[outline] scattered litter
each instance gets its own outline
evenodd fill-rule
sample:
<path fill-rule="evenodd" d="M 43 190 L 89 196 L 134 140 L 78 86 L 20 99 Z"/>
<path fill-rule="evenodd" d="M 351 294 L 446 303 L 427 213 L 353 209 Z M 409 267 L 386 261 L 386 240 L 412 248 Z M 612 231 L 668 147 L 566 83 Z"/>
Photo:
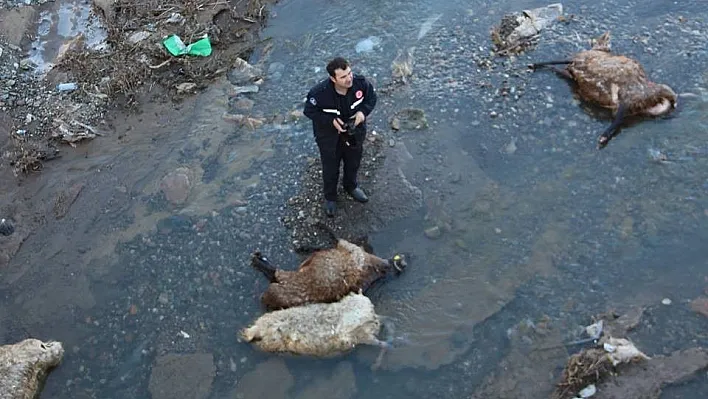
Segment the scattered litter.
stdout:
<path fill-rule="evenodd" d="M 151 34 L 150 32 L 144 31 L 138 31 L 129 36 L 128 41 L 129 43 L 134 44 L 138 43 L 148 38 Z"/>
<path fill-rule="evenodd" d="M 672 304 L 672 300 L 668 298 L 665 298 L 660 302 L 665 305 L 670 305 Z"/>
<path fill-rule="evenodd" d="M 610 354 L 609 356 L 612 362 L 612 365 L 615 366 L 621 363 L 627 363 L 634 360 L 640 359 L 649 360 L 650 358 L 635 347 L 633 343 L 626 339 L 620 338 L 614 338 L 610 337 L 607 342 L 603 344 L 603 349 Z"/>
<path fill-rule="evenodd" d="M 64 142 L 75 148 L 77 142 L 87 139 L 92 139 L 99 135 L 95 128 L 83 123 L 73 120 L 68 123 L 61 119 L 57 118 L 53 121 L 57 129 L 52 133 L 52 137 L 59 138 Z"/>
<path fill-rule="evenodd" d="M 181 330 L 180 329 L 179 335 L 186 339 L 190 338 L 190 335 L 185 332 Z"/>
<path fill-rule="evenodd" d="M 180 94 L 193 92 L 196 87 L 196 83 L 190 82 L 186 82 L 178 84 L 175 86 L 178 94 Z"/>
<path fill-rule="evenodd" d="M 582 398 L 588 398 L 594 396 L 597 391 L 596 387 L 594 384 L 590 384 L 579 392 L 579 397 Z"/>
<path fill-rule="evenodd" d="M 358 42 L 355 47 L 355 51 L 358 53 L 367 52 L 371 51 L 376 47 L 380 45 L 382 41 L 379 37 L 375 36 L 371 36 Z"/>
<path fill-rule="evenodd" d="M 649 155 L 652 160 L 653 161 L 662 163 L 669 162 L 668 159 L 667 155 L 656 149 L 650 148 L 649 150 L 648 148 Z"/>
<path fill-rule="evenodd" d="M 79 86 L 75 83 L 62 83 L 57 85 L 57 90 L 61 92 L 70 92 L 76 90 Z"/>
<path fill-rule="evenodd" d="M 256 93 L 260 90 L 258 85 L 248 85 L 246 86 L 235 86 L 233 92 L 234 90 L 234 94 L 251 93 Z"/>
<path fill-rule="evenodd" d="M 205 57 L 211 55 L 212 50 L 210 41 L 207 35 L 193 43 L 186 46 L 179 36 L 175 35 L 172 35 L 163 40 L 163 44 L 173 56 L 188 55 Z"/>
<path fill-rule="evenodd" d="M 503 17 L 499 25 L 493 27 L 491 34 L 491 38 L 498 55 L 506 55 L 521 52 L 533 46 L 535 40 L 540 32 L 562 17 L 563 13 L 563 7 L 561 3 L 555 3 L 547 6 L 529 10 L 524 10 L 520 13 L 508 14 Z"/>
<path fill-rule="evenodd" d="M 173 12 L 170 17 L 165 21 L 168 23 L 181 24 L 185 22 L 185 18 L 179 13 L 177 13 Z"/>
<path fill-rule="evenodd" d="M 593 348 L 585 349 L 571 356 L 567 363 L 553 396 L 554 399 L 571 397 L 580 390 L 590 388 L 590 384 L 595 384 L 614 372 L 614 367 L 621 363 L 627 363 L 637 360 L 649 360 L 650 358 L 640 351 L 627 339 L 609 337 L 605 336 L 601 339 L 605 341 L 602 348 Z M 584 398 L 590 396 L 580 396 Z"/>
<path fill-rule="evenodd" d="M 600 338 L 602 334 L 603 330 L 603 320 L 599 320 L 599 321 L 588 326 L 586 326 L 585 330 L 587 334 L 591 339 L 595 340 Z"/>

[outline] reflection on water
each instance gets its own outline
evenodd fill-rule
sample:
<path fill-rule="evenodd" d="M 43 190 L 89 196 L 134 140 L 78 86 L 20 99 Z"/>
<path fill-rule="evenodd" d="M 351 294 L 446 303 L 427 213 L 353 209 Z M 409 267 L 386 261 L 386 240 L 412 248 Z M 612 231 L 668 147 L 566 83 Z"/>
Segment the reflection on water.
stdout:
<path fill-rule="evenodd" d="M 97 17 L 91 13 L 92 2 L 84 0 L 69 0 L 71 1 L 52 2 L 49 8 L 40 13 L 36 35 L 29 53 L 29 58 L 37 67 L 36 72 L 44 74 L 51 69 L 54 61 L 60 51 L 61 46 L 78 35 L 83 35 L 87 48 L 98 50 L 104 47 L 107 33 Z"/>
<path fill-rule="evenodd" d="M 282 114 L 299 107 L 308 88 L 323 76 L 325 62 L 335 54 L 350 57 L 356 70 L 374 78 L 380 88 L 389 81 L 392 60 L 402 51 L 415 47 L 411 85 L 381 97 L 372 127 L 383 132 L 396 109 L 412 106 L 424 109 L 431 128 L 423 131 L 395 133 L 414 157 L 402 169 L 409 181 L 423 190 L 425 208 L 371 236 L 377 253 L 410 253 L 411 265 L 405 274 L 371 292 L 379 313 L 391 318 L 400 342 L 385 358 L 382 372 L 368 371 L 377 350 L 365 347 L 342 359 L 318 360 L 268 356 L 236 341 L 235 332 L 261 312 L 256 300 L 266 283 L 245 265 L 248 251 L 265 248 L 278 263 L 294 264 L 294 256 L 279 249 L 290 242 L 278 219 L 284 202 L 297 188 L 297 175 L 309 156 L 316 156 L 307 120 L 234 133 L 220 120 L 219 95 L 204 96 L 193 124 L 159 148 L 160 161 L 137 166 L 158 168 L 161 173 L 148 173 L 129 190 L 145 201 L 132 218 L 150 221 L 137 237 L 118 246 L 116 263 L 76 279 L 82 288 L 64 299 L 79 307 L 61 311 L 82 323 L 73 341 L 76 349 L 50 381 L 47 391 L 108 397 L 159 397 L 152 375 L 169 353 L 212 353 L 216 374 L 198 373 L 190 362 L 175 365 L 182 377 L 213 381 L 210 397 L 429 397 L 444 391 L 450 397 L 467 397 L 481 387 L 492 395 L 506 392 L 503 380 L 484 380 L 510 365 L 537 365 L 539 369 L 515 377 L 520 381 L 556 373 L 565 351 L 528 355 L 527 346 L 552 346 L 568 340 L 596 313 L 616 304 L 656 304 L 668 296 L 678 307 L 704 289 L 708 209 L 706 197 L 707 145 L 705 74 L 686 74 L 686 70 L 708 71 L 705 13 L 691 0 L 664 13 L 631 14 L 651 2 L 569 2 L 563 6 L 578 19 L 545 31 L 537 49 L 513 62 L 486 63 L 489 27 L 505 12 L 538 5 L 530 1 L 483 2 L 371 1 L 363 3 L 292 0 L 281 3 L 265 34 L 272 37 L 273 49 L 256 57 L 271 74 L 254 100 L 264 114 Z M 551 74 L 524 74 L 525 65 L 533 60 L 550 59 L 587 47 L 587 39 L 609 28 L 614 33 L 613 49 L 637 55 L 657 81 L 674 82 L 678 92 L 691 92 L 674 118 L 640 123 L 627 128 L 601 152 L 593 146 L 607 122 L 589 115 L 571 96 L 567 84 Z M 198 183 L 191 195 L 194 205 L 179 213 L 159 199 L 159 183 L 164 174 L 186 163 L 195 171 Z M 368 51 L 357 51 L 357 43 L 373 36 L 379 40 Z M 18 297 L 17 303 L 37 310 L 36 298 Z M 441 237 L 428 238 L 424 231 L 435 226 Z M 28 317 L 24 324 L 38 326 L 43 319 Z M 553 389 L 550 378 L 536 392 Z M 677 13 L 697 16 L 680 23 Z M 639 343 L 651 347 L 651 333 Z M 682 322 L 695 323 L 688 312 Z M 79 303 L 73 296 L 93 298 Z M 676 341 L 679 348 L 693 343 Z"/>

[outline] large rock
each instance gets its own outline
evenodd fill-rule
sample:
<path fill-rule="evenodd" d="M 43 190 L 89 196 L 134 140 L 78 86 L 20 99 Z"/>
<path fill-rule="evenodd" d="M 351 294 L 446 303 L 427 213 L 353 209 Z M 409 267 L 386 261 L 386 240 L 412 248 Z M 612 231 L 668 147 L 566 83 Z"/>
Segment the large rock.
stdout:
<path fill-rule="evenodd" d="M 0 399 L 23 399 L 39 397 L 40 388 L 49 371 L 60 363 L 63 357 L 64 351 L 62 344 L 54 341 L 45 342 L 35 339 L 26 339 L 18 343 L 0 347 Z"/>
<path fill-rule="evenodd" d="M 262 77 L 263 73 L 261 69 L 248 63 L 248 62 L 240 58 L 237 58 L 232 69 L 228 74 L 228 78 L 231 83 L 236 86 L 250 85 Z"/>
<path fill-rule="evenodd" d="M 213 361 L 213 355 L 205 353 L 195 354 L 170 354 L 158 357 L 151 373 L 148 389 L 154 399 L 172 399 L 177 398 L 206 399 L 209 395 L 216 370 Z"/>

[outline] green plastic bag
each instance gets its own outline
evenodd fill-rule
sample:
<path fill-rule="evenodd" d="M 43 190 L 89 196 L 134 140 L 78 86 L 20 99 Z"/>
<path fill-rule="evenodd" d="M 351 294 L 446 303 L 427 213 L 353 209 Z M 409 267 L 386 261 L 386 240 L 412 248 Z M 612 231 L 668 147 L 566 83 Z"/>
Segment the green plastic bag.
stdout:
<path fill-rule="evenodd" d="M 201 39 L 189 45 L 185 45 L 183 41 L 176 35 L 171 35 L 164 40 L 163 44 L 173 56 L 178 56 L 186 54 L 194 56 L 200 56 L 205 57 L 210 55 L 212 51 L 211 45 L 208 36 L 206 35 Z"/>

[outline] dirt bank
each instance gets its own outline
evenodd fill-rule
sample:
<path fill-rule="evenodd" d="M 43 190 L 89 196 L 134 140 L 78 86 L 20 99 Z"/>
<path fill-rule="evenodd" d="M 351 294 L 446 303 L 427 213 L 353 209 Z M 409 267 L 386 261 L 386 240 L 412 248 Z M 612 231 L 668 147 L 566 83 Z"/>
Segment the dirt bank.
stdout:
<path fill-rule="evenodd" d="M 107 134 L 106 115 L 110 112 L 140 111 L 140 102 L 164 101 L 166 106 L 204 88 L 211 80 L 229 71 L 238 57 L 247 59 L 258 40 L 258 32 L 267 18 L 267 6 L 275 1 L 263 0 L 206 2 L 189 0 L 173 2 L 163 0 L 145 1 L 122 0 L 116 1 L 94 0 L 91 14 L 107 38 L 98 44 L 78 27 L 80 33 L 62 40 L 54 58 L 42 62 L 27 55 L 44 43 L 35 41 L 38 29 L 54 29 L 41 25 L 60 5 L 32 5 L 0 10 L 0 74 L 5 80 L 0 102 L 7 133 L 0 144 L 3 150 L 3 165 L 10 165 L 17 175 L 42 170 L 45 160 L 54 159 L 64 143 L 74 146 L 79 142 Z M 205 36 L 210 41 L 211 53 L 207 56 L 172 56 L 161 41 L 173 33 L 189 44 Z"/>
<path fill-rule="evenodd" d="M 114 2 L 95 0 L 91 12 L 108 34 L 102 45 L 89 44 L 83 32 L 63 40 L 55 58 L 46 62 L 52 68 L 45 72 L 29 54 L 36 46 L 37 27 L 64 2 L 24 5 L 0 9 L 0 77 L 4 78 L 0 90 L 0 188 L 0 217 L 8 219 L 16 228 L 14 233 L 0 241 L 0 266 L 6 264 L 30 235 L 50 217 L 62 218 L 82 190 L 83 183 L 68 183 L 64 178 L 52 178 L 50 184 L 36 174 L 48 167 L 47 161 L 61 157 L 69 161 L 105 151 L 113 150 L 126 135 L 115 125 L 127 122 L 136 115 L 147 113 L 157 116 L 150 121 L 139 118 L 141 122 L 156 125 L 159 119 L 167 118 L 176 105 L 205 88 L 216 79 L 223 78 L 242 59 L 247 59 L 258 41 L 258 32 L 267 19 L 267 5 L 276 1 L 263 0 L 203 2 L 190 0 L 171 2 L 160 0 L 145 2 L 120 0 Z M 162 38 L 176 33 L 188 44 L 196 38 L 208 35 L 212 51 L 208 57 L 172 56 L 162 44 Z M 57 86 L 76 83 L 75 89 Z M 237 86 L 229 92 L 239 92 Z"/>

